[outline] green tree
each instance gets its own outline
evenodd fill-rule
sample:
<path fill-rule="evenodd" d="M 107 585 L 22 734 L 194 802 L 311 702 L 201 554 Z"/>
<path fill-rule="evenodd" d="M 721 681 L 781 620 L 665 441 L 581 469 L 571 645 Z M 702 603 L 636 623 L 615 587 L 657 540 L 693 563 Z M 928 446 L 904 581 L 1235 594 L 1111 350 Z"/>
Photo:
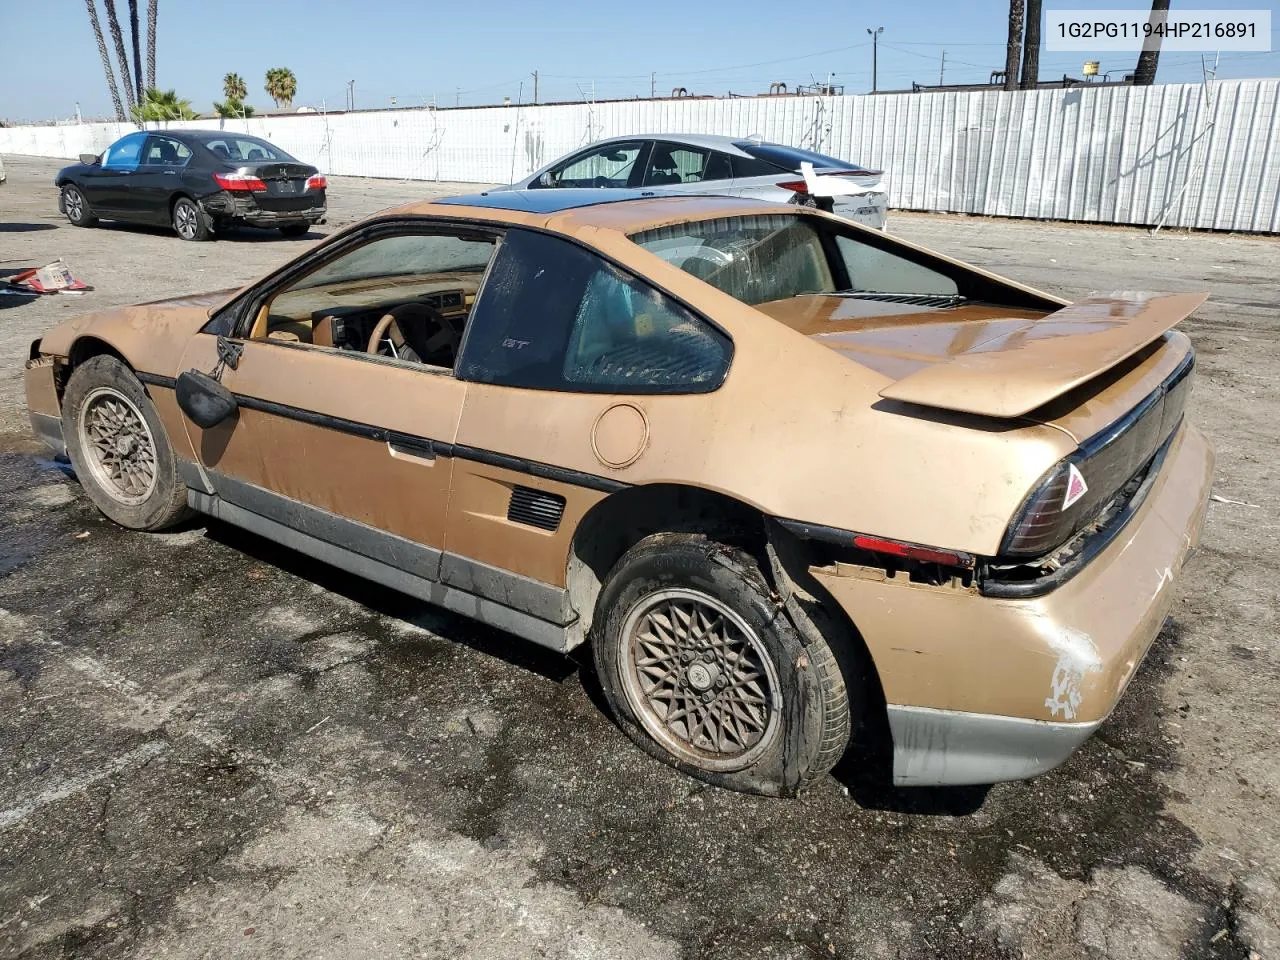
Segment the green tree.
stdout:
<path fill-rule="evenodd" d="M 288 109 L 291 105 L 297 90 L 296 77 L 289 68 L 270 68 L 266 72 L 264 89 L 274 102 L 277 108 Z"/>
<path fill-rule="evenodd" d="M 247 95 L 247 89 L 244 79 L 237 73 L 231 72 L 224 75 L 223 85 L 224 95 L 228 101 L 243 101 Z"/>
<path fill-rule="evenodd" d="M 145 93 L 143 100 L 133 109 L 133 119 L 137 122 L 198 119 L 199 115 L 191 106 L 189 101 L 178 97 L 175 90 L 162 91 L 156 88 L 150 88 Z"/>
<path fill-rule="evenodd" d="M 213 106 L 218 116 L 224 118 L 240 118 L 254 116 L 255 108 L 231 97 L 222 102 L 215 102 Z"/>

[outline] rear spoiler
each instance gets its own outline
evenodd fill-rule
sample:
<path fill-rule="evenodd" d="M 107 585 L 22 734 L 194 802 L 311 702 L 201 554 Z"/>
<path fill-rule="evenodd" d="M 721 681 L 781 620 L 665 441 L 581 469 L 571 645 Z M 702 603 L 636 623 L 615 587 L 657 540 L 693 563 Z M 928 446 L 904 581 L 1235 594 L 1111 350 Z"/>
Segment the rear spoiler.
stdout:
<path fill-rule="evenodd" d="M 1180 322 L 1208 299 L 1208 294 L 1188 293 L 1155 296 L 1140 300 L 1098 298 L 1080 301 L 1038 320 L 1029 320 L 1012 332 L 980 344 L 948 361 L 920 369 L 879 391 L 882 398 L 966 413 L 1002 418 L 1022 417 L 1093 378 L 1142 349 Z"/>

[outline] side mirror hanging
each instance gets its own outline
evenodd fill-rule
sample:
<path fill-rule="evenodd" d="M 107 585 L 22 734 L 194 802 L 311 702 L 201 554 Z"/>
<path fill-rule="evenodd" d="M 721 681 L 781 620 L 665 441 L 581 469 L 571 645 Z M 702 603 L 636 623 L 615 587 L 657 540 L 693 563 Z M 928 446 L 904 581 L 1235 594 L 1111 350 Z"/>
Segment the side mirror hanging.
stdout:
<path fill-rule="evenodd" d="M 231 391 L 217 380 L 207 374 L 194 370 L 183 372 L 177 379 L 175 390 L 177 402 L 181 410 L 196 424 L 203 429 L 209 429 L 224 421 L 236 412 L 238 405 Z"/>

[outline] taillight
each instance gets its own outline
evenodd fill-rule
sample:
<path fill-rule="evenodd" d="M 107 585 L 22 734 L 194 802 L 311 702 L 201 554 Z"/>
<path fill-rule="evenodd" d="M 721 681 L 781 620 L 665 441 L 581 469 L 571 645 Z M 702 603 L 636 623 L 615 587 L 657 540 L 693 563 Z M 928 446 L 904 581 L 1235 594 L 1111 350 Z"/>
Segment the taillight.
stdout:
<path fill-rule="evenodd" d="M 1026 499 L 1006 534 L 1000 552 L 1003 557 L 1038 557 L 1046 554 L 1066 541 L 1075 530 L 1084 506 L 1081 502 L 1088 491 L 1088 487 L 1075 460 L 1067 459 L 1056 465 Z"/>
<path fill-rule="evenodd" d="M 316 189 L 327 189 L 327 179 L 325 175 L 317 174 L 312 176 L 307 180 L 305 189 L 309 190 Z"/>
<path fill-rule="evenodd" d="M 825 176 L 872 177 L 882 176 L 882 171 L 858 170 L 825 170 L 821 171 L 815 171 L 816 175 Z M 799 180 L 785 181 L 776 183 L 777 187 L 802 194 L 808 194 L 808 188 L 805 180 Z"/>
<path fill-rule="evenodd" d="M 237 173 L 226 174 L 213 172 L 214 181 L 225 190 L 232 192 L 266 191 L 267 187 L 260 178 L 251 174 Z"/>

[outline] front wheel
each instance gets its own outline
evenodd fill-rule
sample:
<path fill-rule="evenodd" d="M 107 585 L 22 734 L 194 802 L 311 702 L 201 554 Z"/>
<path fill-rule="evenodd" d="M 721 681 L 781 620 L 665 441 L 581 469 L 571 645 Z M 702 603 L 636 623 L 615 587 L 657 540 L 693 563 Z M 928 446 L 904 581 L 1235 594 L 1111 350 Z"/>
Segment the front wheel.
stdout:
<path fill-rule="evenodd" d="M 187 516 L 186 488 L 178 476 L 176 461 L 159 416 L 141 384 L 125 364 L 109 355 L 96 355 L 75 368 L 63 397 L 63 430 L 69 458 L 83 488 L 104 515 L 126 528 L 155 531 L 172 525 Z"/>
<path fill-rule="evenodd" d="M 768 795 L 789 795 L 825 774 L 842 757 L 851 727 L 845 682 L 830 648 L 821 637 L 805 638 L 789 621 L 755 560 L 742 550 L 693 534 L 659 534 L 641 541 L 618 562 L 601 592 L 592 646 L 603 691 L 621 728 L 646 752 L 691 775 L 720 787 Z"/>
<path fill-rule="evenodd" d="M 206 241 L 212 236 L 212 220 L 191 198 L 181 197 L 173 204 L 172 221 L 173 228 L 180 238 L 189 241 Z"/>
<path fill-rule="evenodd" d="M 69 221 L 73 225 L 81 227 L 90 227 L 96 225 L 97 219 L 92 212 L 87 199 L 79 187 L 73 184 L 67 184 L 62 189 L 62 202 L 63 210 Z"/>

